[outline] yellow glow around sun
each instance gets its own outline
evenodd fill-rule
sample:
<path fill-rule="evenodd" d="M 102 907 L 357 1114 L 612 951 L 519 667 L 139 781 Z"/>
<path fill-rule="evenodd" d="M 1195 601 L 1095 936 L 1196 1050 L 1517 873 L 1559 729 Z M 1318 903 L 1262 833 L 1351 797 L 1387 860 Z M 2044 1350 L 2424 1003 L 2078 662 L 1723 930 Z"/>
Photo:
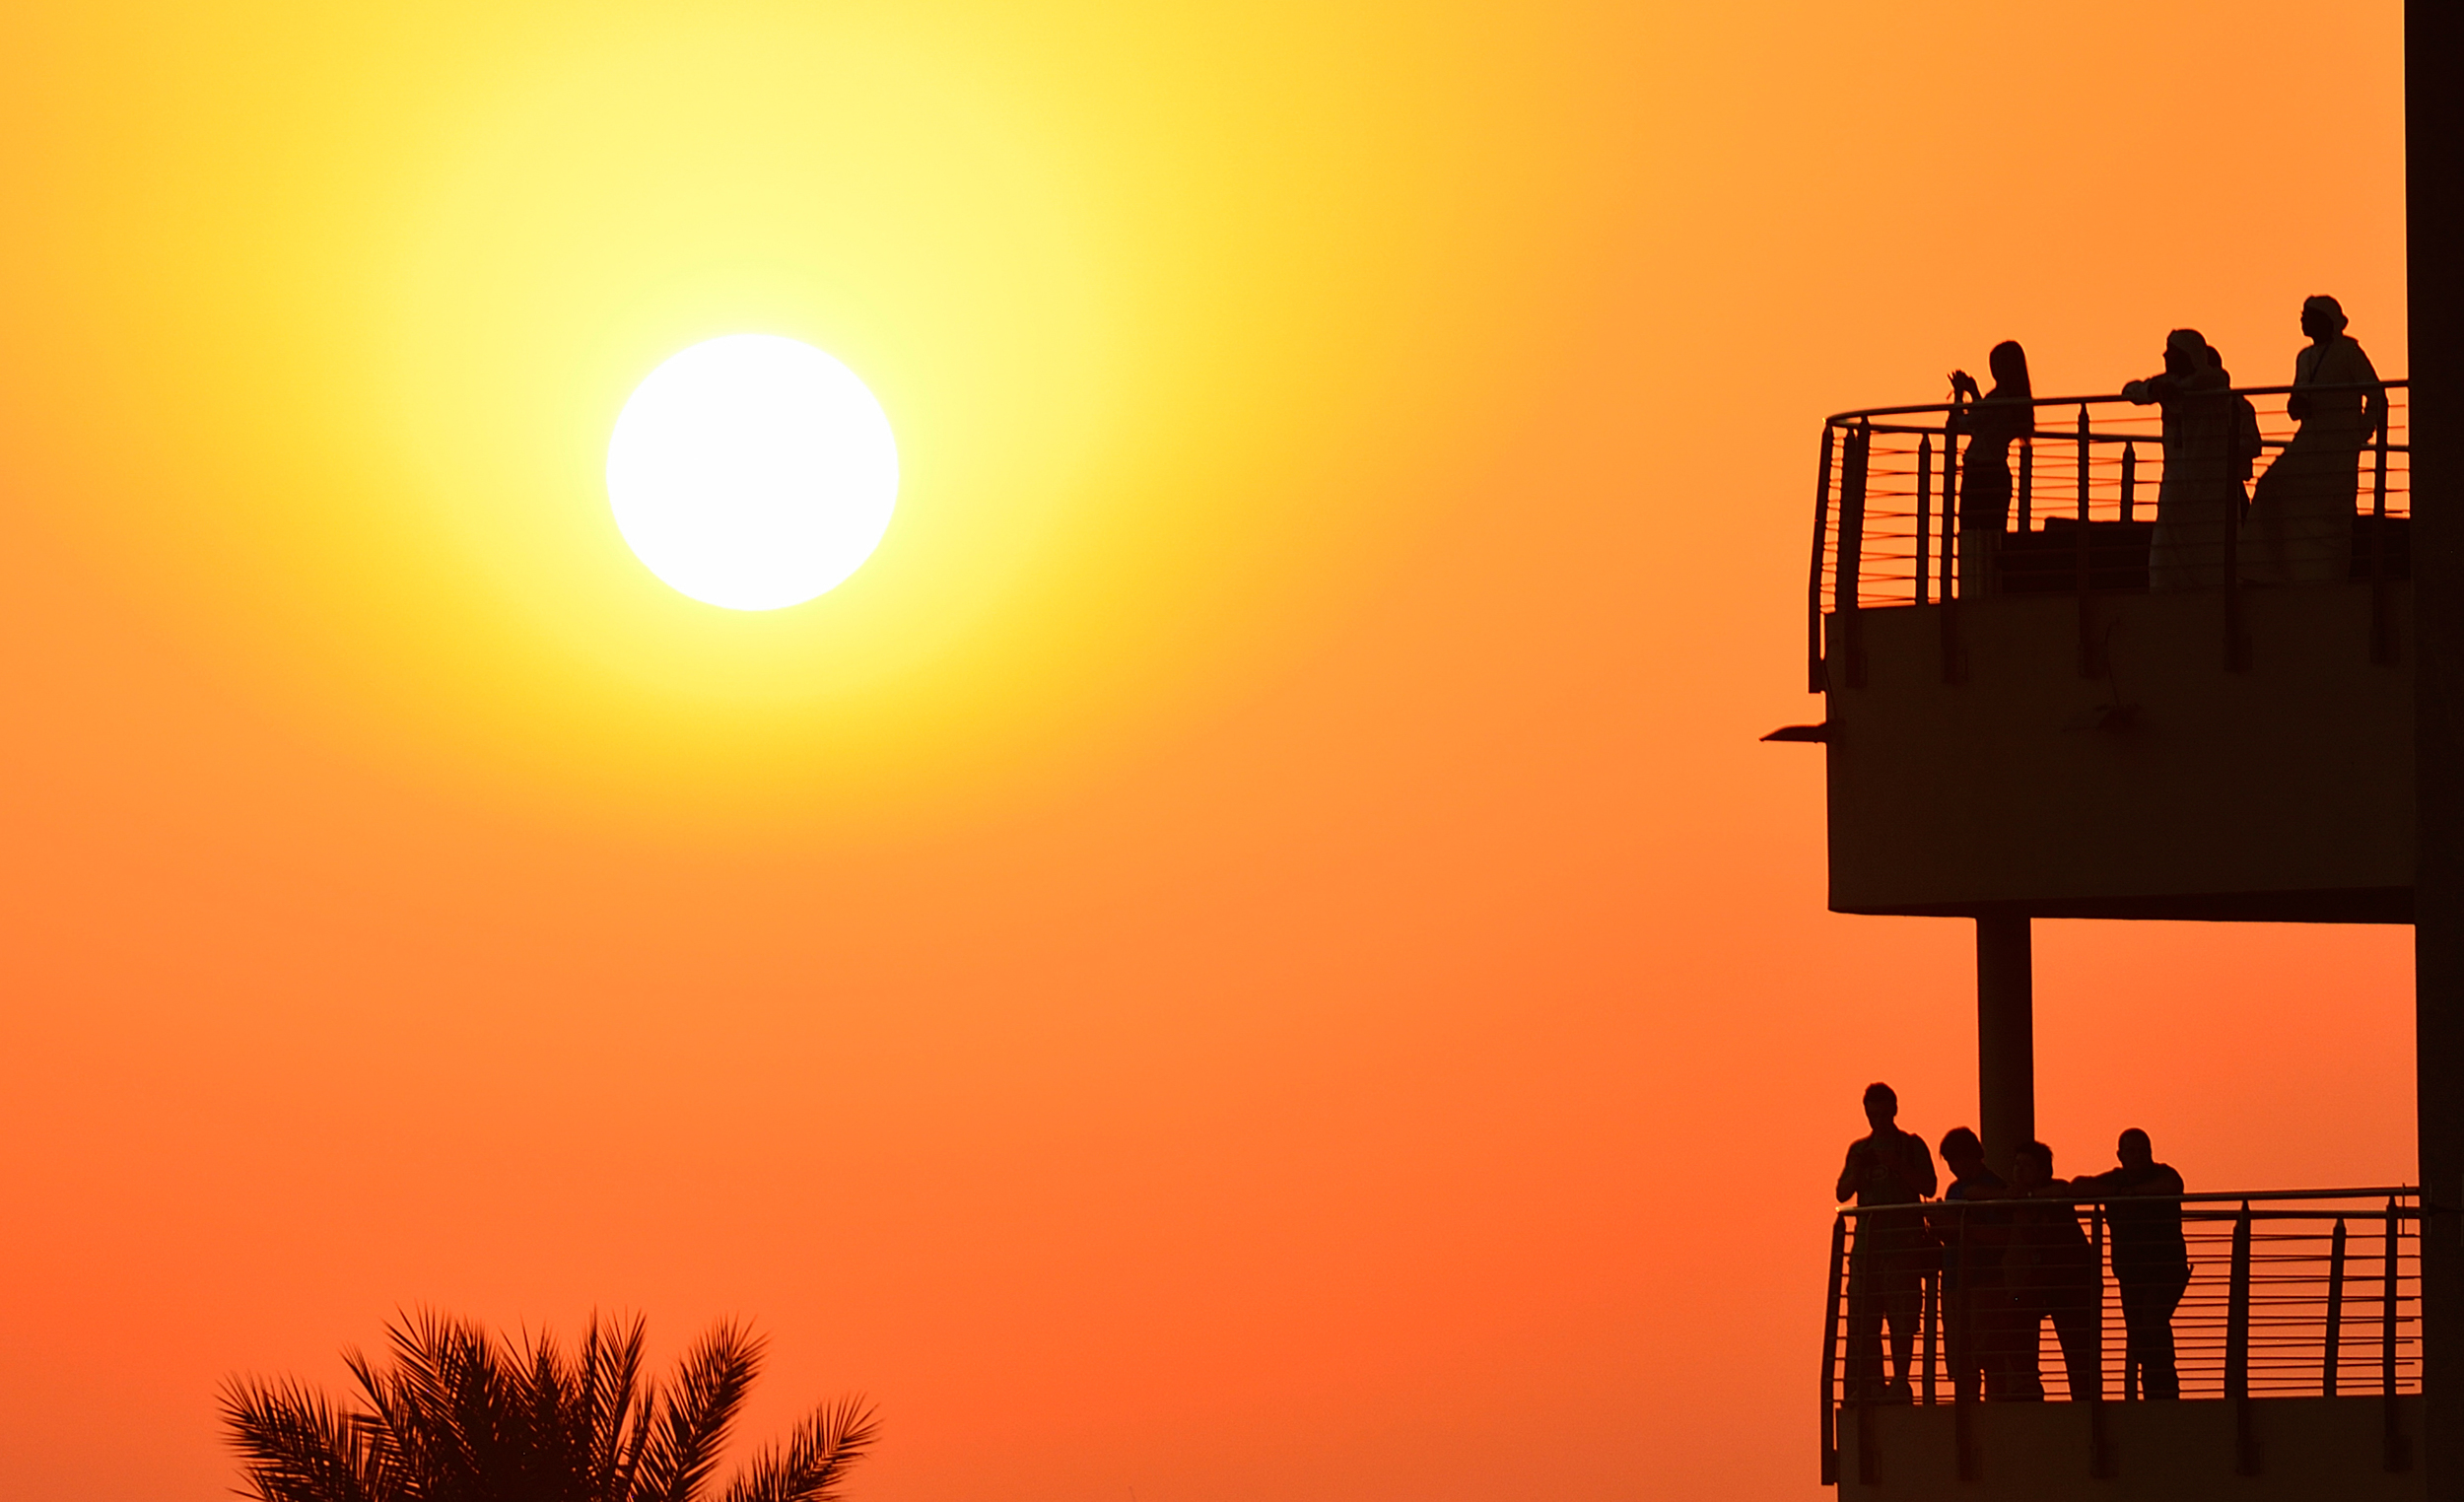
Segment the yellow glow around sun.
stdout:
<path fill-rule="evenodd" d="M 1553 288 L 1525 252 L 1560 186 L 1532 163 L 1579 164 L 1603 135 L 1531 61 L 1546 34 L 1475 7 L 1270 5 L 1186 12 L 1091 0 L 1036 6 L 490 0 L 317 9 L 290 0 L 189 10 L 37 3 L 26 128 L 0 136 L 36 236 L 0 245 L 0 298 L 15 331 L 17 471 L 75 477 L 50 515 L 268 703 L 393 765 L 535 803 L 787 828 L 787 810 L 891 818 L 1079 770 L 1094 752 L 1191 711 L 1298 639 L 1339 569 L 1386 567 L 1385 531 L 1419 524 L 1491 423 L 1461 420 L 1534 372 L 1523 303 Z M 689 576 L 610 495 L 610 436 L 645 378 L 679 352 L 752 330 L 829 352 L 895 415 L 896 520 L 861 566 L 793 609 L 711 608 L 801 596 L 835 570 L 740 595 Z"/>
<path fill-rule="evenodd" d="M 795 339 L 745 333 L 705 341 L 663 362 L 637 389 L 616 422 L 607 457 L 607 485 L 617 523 L 635 554 L 666 583 L 692 598 L 734 610 L 765 611 L 804 603 L 836 587 L 871 556 L 891 521 L 898 485 L 897 451 L 888 419 L 862 380 L 835 359 Z"/>

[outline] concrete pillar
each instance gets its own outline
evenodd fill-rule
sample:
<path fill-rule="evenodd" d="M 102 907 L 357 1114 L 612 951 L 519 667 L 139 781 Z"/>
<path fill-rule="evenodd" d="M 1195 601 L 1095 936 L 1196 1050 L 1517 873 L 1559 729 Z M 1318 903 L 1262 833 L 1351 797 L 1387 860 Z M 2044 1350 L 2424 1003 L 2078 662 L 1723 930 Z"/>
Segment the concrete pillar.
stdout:
<path fill-rule="evenodd" d="M 1980 1132 L 1988 1165 L 2006 1178 L 2011 1177 L 2018 1148 L 2034 1138 L 2034 1111 L 2031 921 L 2025 917 L 1990 917 L 1977 919 L 1977 942 Z"/>
<path fill-rule="evenodd" d="M 2417 861 L 2416 884 L 2417 1082 L 2420 1170 L 2430 1214 L 2423 1244 L 2426 1480 L 2433 1502 L 2464 1502 L 2464 9 L 2450 0 L 2407 0 L 2406 11 L 2407 203 L 2410 332 L 2410 423 L 2415 612 L 2411 644 L 2417 702 Z"/>

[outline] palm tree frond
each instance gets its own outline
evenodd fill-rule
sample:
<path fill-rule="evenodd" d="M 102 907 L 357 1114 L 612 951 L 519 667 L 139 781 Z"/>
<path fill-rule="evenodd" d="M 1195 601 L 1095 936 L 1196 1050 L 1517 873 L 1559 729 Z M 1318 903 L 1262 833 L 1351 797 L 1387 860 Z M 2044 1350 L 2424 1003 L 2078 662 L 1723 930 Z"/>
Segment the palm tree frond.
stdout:
<path fill-rule="evenodd" d="M 294 1383 L 237 1380 L 226 1385 L 219 1401 L 234 1445 L 241 1453 L 246 1494 L 264 1502 L 394 1502 L 401 1492 L 382 1455 L 380 1441 L 367 1415 L 338 1409 L 322 1395 Z"/>
<path fill-rule="evenodd" d="M 759 1368 L 765 1342 L 737 1322 L 727 1321 L 717 1326 L 687 1352 L 671 1389 L 662 1394 L 631 1502 L 695 1502 L 716 1465 L 728 1430 Z"/>
<path fill-rule="evenodd" d="M 731 1482 L 722 1502 L 838 1502 L 840 1482 L 876 1440 L 879 1430 L 876 1412 L 860 1396 L 849 1396 L 819 1408 L 801 1424 L 785 1445 L 761 1454 Z"/>
<path fill-rule="evenodd" d="M 549 1331 L 497 1337 L 477 1324 L 427 1311 L 397 1312 L 379 1359 L 348 1350 L 343 1358 L 356 1389 L 339 1401 L 295 1383 L 233 1379 L 219 1395 L 225 1429 L 241 1462 L 243 1495 L 255 1502 L 712 1502 L 719 1458 L 762 1362 L 766 1343 L 741 1323 L 721 1322 L 692 1346 L 663 1385 L 645 1376 L 645 1324 L 640 1318 L 592 1314 L 577 1345 L 562 1345 Z M 874 1441 L 879 1427 L 869 1404 L 853 1397 L 815 1410 L 782 1445 L 761 1453 L 727 1487 L 724 1502 L 834 1502 L 847 1472 Z"/>

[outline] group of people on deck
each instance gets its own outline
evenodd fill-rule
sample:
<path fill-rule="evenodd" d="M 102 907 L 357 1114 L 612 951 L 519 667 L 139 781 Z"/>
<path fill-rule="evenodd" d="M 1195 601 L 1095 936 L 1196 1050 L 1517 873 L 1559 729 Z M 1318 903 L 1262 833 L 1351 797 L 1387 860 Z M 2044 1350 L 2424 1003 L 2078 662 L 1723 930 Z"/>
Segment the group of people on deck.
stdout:
<path fill-rule="evenodd" d="M 1835 1197 L 1882 1209 L 1859 1216 L 1849 1266 L 1848 1397 L 1857 1401 L 1910 1401 L 1924 1276 L 1939 1269 L 1942 1318 L 1954 1393 L 1994 1400 L 2042 1400 L 2044 1394 L 2038 1358 L 2043 1324 L 2053 1325 L 2074 1401 L 2102 1398 L 2100 1269 L 2077 1202 L 2101 1199 L 2127 1334 L 2126 1369 L 2146 1399 L 2177 1399 L 2180 1389 L 2171 1323 L 2191 1277 L 2181 1214 L 2182 1178 L 2155 1159 L 2149 1134 L 2136 1126 L 2119 1134 L 2117 1169 L 2066 1181 L 2055 1176 L 2052 1150 L 2039 1141 L 2020 1147 L 2009 1180 L 1989 1168 L 1978 1134 L 1962 1126 L 1944 1134 L 1939 1151 L 1953 1180 L 1937 1198 L 1937 1171 L 1924 1139 L 1896 1126 L 1897 1097 L 1888 1084 L 1875 1083 L 1863 1095 L 1871 1132 L 1850 1145 Z M 1882 1335 L 1886 1325 L 1891 1362 L 1886 1373 Z"/>
<path fill-rule="evenodd" d="M 2338 581 L 2349 578 L 2360 455 L 2387 422 L 2386 394 L 2335 298 L 2315 295 L 2302 304 L 2299 326 L 2312 343 L 2298 352 L 2287 410 L 2298 430 L 2250 487 L 2262 444 L 2255 408 L 2234 393 L 2222 354 L 2195 329 L 2172 329 L 2165 342 L 2162 372 L 2123 386 L 2126 400 L 2160 407 L 2163 467 L 2149 557 L 2149 586 L 2156 591 L 2220 587 L 2225 580 L 2225 514 L 2247 507 L 2237 555 L 2241 581 L 2256 583 Z M 1959 591 L 1964 597 L 1993 592 L 1999 547 L 2009 524 L 2014 489 L 2010 448 L 2037 426 L 2025 353 L 2017 341 L 2004 341 L 1989 353 L 1990 390 L 1963 371 L 1952 372 L 1949 432 L 1968 438 L 1957 503 Z"/>

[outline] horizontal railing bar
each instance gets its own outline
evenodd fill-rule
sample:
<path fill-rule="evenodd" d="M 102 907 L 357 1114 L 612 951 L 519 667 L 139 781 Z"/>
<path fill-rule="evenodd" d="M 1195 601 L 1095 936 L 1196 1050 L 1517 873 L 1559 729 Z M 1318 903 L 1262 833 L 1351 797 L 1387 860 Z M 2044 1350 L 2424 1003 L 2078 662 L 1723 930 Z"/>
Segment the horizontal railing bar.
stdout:
<path fill-rule="evenodd" d="M 1836 1213 L 1848 1215 L 1894 1210 L 1957 1208 L 1962 1205 L 1999 1206 L 2018 1204 L 2111 1204 L 2118 1201 L 2140 1204 L 2303 1200 L 2321 1200 L 2408 1198 L 2420 1193 L 2414 1186 L 2331 1190 L 2305 1190 L 2187 1193 L 2175 1195 L 2051 1195 L 1959 1201 L 1926 1200 L 1865 1206 L 1838 1206 Z M 2418 1215 L 2418 1208 L 2400 1205 L 2395 1208 L 2399 1216 Z M 2384 1215 L 2384 1207 L 2374 1213 Z"/>
<path fill-rule="evenodd" d="M 2157 431 L 2125 434 L 2103 433 L 2091 430 L 2086 440 L 2092 444 L 2117 445 L 2137 444 L 2157 444 L 2162 437 Z M 1875 423 L 1868 425 L 1861 422 L 1844 426 L 1869 427 L 1875 434 L 1939 437 L 1946 431 L 1941 427 Z M 2082 437 L 2075 431 L 2040 429 L 2016 434 L 2013 438 L 2076 444 Z M 2073 473 L 2076 465 L 2043 460 L 2037 472 L 2040 481 L 2049 475 Z M 2260 449 L 2282 449 L 2289 446 L 2293 440 L 2264 437 L 2259 440 Z M 2391 443 L 2385 446 L 2389 455 L 2409 455 L 2409 444 Z M 1914 474 L 1913 470 L 1876 468 L 1871 474 Z M 2376 444 L 2363 445 L 2362 452 L 2376 453 Z"/>
<path fill-rule="evenodd" d="M 2287 395 L 2299 391 L 2306 394 L 2407 390 L 2410 381 L 2404 377 L 2379 381 L 2329 384 L 2233 387 L 2226 390 L 2196 393 L 2210 397 L 2234 396 Z M 1880 417 L 1920 413 L 1949 412 L 1977 404 L 1942 402 L 1848 410 L 1828 417 L 1825 422 L 1832 425 L 1852 425 Z M 2119 392 L 2100 394 L 2024 398 L 2025 404 L 2035 408 L 2102 404 L 2153 405 L 2149 403 L 2134 403 Z M 1997 398 L 2016 403 L 2022 399 Z"/>

